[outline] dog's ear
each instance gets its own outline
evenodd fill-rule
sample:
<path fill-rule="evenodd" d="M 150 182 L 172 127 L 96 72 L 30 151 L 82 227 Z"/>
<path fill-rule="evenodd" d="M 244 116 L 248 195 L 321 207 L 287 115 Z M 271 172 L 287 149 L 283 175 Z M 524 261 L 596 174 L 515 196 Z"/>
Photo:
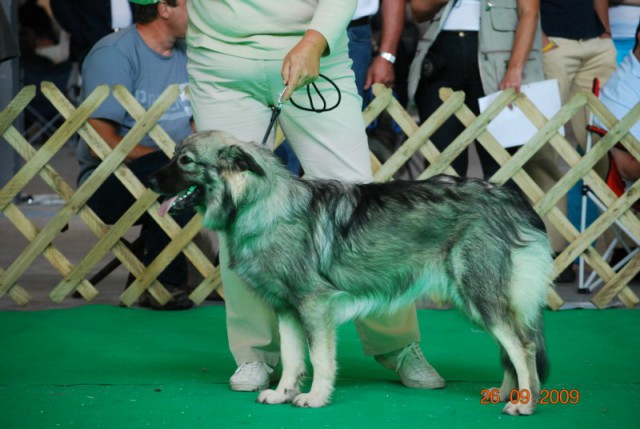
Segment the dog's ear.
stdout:
<path fill-rule="evenodd" d="M 219 167 L 231 171 L 248 171 L 260 176 L 265 176 L 265 172 L 261 166 L 257 164 L 254 158 L 239 147 L 240 146 L 231 145 L 220 149 L 218 154 L 219 162 Z"/>

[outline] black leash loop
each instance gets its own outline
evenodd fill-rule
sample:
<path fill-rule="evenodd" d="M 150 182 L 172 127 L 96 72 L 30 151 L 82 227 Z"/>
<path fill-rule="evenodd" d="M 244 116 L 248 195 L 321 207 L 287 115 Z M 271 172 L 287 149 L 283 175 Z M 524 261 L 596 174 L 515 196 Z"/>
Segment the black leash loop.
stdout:
<path fill-rule="evenodd" d="M 292 105 L 300 110 L 321 113 L 330 111 L 338 107 L 341 101 L 341 92 L 337 85 L 329 78 L 323 74 L 319 74 L 319 77 L 324 79 L 331 84 L 336 91 L 338 97 L 335 105 L 328 107 L 326 100 L 320 91 L 315 82 L 307 85 L 306 88 L 307 94 L 309 101 L 310 108 L 301 106 L 294 102 L 292 97 L 289 99 Z M 265 145 L 281 111 L 283 103 L 279 99 L 277 105 L 268 107 L 271 107 L 272 112 L 269 124 L 266 132 L 261 144 Z M 311 91 L 311 87 L 322 102 L 322 108 L 317 108 L 315 107 L 313 99 L 314 97 Z"/>
<path fill-rule="evenodd" d="M 290 98 L 292 105 L 301 110 L 306 111 L 310 111 L 314 112 L 319 113 L 327 112 L 333 110 L 338 107 L 341 101 L 341 92 L 336 84 L 329 78 L 323 74 L 319 74 L 319 78 L 326 80 L 330 84 L 331 84 L 336 91 L 338 96 L 336 103 L 331 107 L 327 107 L 327 103 L 324 97 L 317 86 L 315 82 L 313 82 L 306 87 L 307 95 L 309 100 L 310 108 L 303 107 L 295 103 L 294 98 Z M 323 104 L 322 108 L 316 109 L 314 105 L 313 99 L 313 95 L 311 92 L 311 88 L 313 88 L 317 96 L 321 99 Z"/>

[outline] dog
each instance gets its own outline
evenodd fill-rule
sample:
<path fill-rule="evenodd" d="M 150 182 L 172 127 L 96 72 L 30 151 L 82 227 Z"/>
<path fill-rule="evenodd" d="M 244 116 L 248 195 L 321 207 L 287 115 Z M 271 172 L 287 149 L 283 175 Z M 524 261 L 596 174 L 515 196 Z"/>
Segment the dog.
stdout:
<path fill-rule="evenodd" d="M 525 404 L 506 402 L 505 414 L 532 414 L 548 367 L 542 323 L 542 312 L 553 274 L 551 251 L 543 222 L 523 196 L 513 190 L 481 180 L 439 175 L 423 181 L 395 181 L 386 183 L 348 184 L 326 180 L 306 180 L 293 177 L 269 150 L 217 130 L 191 135 L 181 144 L 171 162 L 152 176 L 149 184 L 156 192 L 169 197 L 160 208 L 161 214 L 194 206 L 203 217 L 203 226 L 218 231 L 227 241 L 231 267 L 273 308 L 278 316 L 283 367 L 282 377 L 276 389 L 261 391 L 257 402 L 269 404 L 291 403 L 304 407 L 321 407 L 329 404 L 336 377 L 336 324 L 368 314 L 393 311 L 424 297 L 450 301 L 495 337 L 500 347 L 505 376 L 500 390 L 501 400 L 508 401 L 511 390 L 528 391 L 532 400 Z M 310 392 L 300 393 L 307 344 L 314 372 Z"/>

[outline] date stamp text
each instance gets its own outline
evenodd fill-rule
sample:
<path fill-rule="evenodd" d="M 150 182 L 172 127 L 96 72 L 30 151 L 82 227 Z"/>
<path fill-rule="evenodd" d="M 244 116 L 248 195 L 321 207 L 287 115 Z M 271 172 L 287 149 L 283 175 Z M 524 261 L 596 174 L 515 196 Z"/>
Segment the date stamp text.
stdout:
<path fill-rule="evenodd" d="M 508 401 L 514 404 L 520 403 L 525 404 L 529 403 L 532 399 L 531 392 L 527 389 L 517 390 L 515 389 L 511 391 L 508 398 L 501 398 L 499 389 L 495 388 L 493 389 L 485 389 L 481 390 L 481 404 L 496 404 Z M 560 404 L 564 405 L 569 404 L 578 404 L 580 397 L 579 389 L 541 389 L 539 397 L 539 405 Z"/>

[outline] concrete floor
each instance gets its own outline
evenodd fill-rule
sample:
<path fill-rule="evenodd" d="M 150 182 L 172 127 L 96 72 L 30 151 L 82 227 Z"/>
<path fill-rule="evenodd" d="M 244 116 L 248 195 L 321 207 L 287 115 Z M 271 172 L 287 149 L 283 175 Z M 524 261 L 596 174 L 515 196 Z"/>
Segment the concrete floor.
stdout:
<path fill-rule="evenodd" d="M 74 307 L 85 304 L 85 300 L 67 297 L 60 305 L 51 301 L 48 294 L 63 277 L 44 258 L 39 256 L 19 280 L 19 284 L 32 295 L 31 302 L 24 307 L 20 307 L 7 295 L 0 298 L 0 310 L 33 310 Z M 20 203 L 19 208 L 40 228 L 45 226 L 50 218 L 61 208 L 61 202 L 40 178 L 35 178 L 24 190 L 23 195 L 30 195 L 34 197 L 32 201 Z M 54 244 L 73 264 L 77 264 L 97 240 L 83 222 L 75 216 L 69 224 L 69 229 L 57 237 Z M 0 213 L 0 268 L 7 269 L 29 243 L 4 215 Z M 122 292 L 128 273 L 125 268 L 121 267 L 97 285 L 100 294 L 92 302 L 97 303 L 119 305 L 118 297 Z M 74 185 L 77 172 L 77 166 L 73 149 L 67 145 L 53 159 L 51 165 L 69 184 Z M 576 283 L 557 284 L 556 290 L 567 303 L 565 308 L 595 308 L 590 302 L 591 294 L 578 294 Z M 640 283 L 636 282 L 631 287 L 640 297 Z M 133 229 L 126 237 L 135 239 L 137 231 Z M 201 305 L 222 305 L 218 302 L 206 301 Z M 108 255 L 95 272 L 112 258 Z M 616 299 L 611 306 L 621 306 Z M 432 306 L 428 303 L 422 303 L 421 307 Z"/>

